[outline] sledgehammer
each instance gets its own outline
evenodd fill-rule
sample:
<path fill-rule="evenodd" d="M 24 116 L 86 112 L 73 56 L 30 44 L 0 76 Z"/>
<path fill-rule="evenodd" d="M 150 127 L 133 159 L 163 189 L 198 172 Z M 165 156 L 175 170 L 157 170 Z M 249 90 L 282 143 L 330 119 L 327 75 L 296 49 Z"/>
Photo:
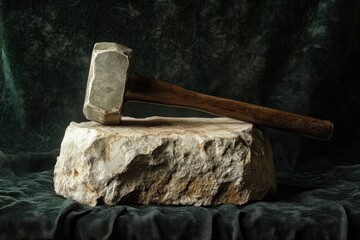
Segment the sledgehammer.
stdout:
<path fill-rule="evenodd" d="M 126 101 L 139 101 L 176 106 L 195 109 L 267 127 L 299 134 L 304 136 L 321 140 L 326 140 L 330 139 L 333 129 L 333 124 L 329 121 L 314 118 L 284 111 L 251 104 L 198 93 L 164 82 L 152 79 L 139 75 L 131 70 L 132 49 L 119 44 L 107 42 L 95 43 L 92 56 L 83 111 L 86 118 L 106 125 L 117 125 L 121 124 L 121 114 L 123 106 Z"/>

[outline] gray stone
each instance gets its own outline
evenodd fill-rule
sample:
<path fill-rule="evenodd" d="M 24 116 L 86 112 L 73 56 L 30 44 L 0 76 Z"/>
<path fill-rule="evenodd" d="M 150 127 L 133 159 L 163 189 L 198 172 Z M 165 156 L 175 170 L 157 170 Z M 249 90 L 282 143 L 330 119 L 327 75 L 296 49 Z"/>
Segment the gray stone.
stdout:
<path fill-rule="evenodd" d="M 119 124 L 125 91 L 126 80 L 127 80 L 131 63 L 132 49 L 131 49 L 119 44 L 107 42 L 101 42 L 95 44 L 92 55 L 85 98 L 83 112 L 87 119 L 91 119 L 107 125 L 115 125 Z"/>
<path fill-rule="evenodd" d="M 111 205 L 122 203 L 128 203 L 178 205 L 196 205 L 243 204 L 250 201 L 262 199 L 267 193 L 274 193 L 276 186 L 276 178 L 272 158 L 271 145 L 267 138 L 251 124 L 225 118 L 167 118 L 154 117 L 142 119 L 123 118 L 122 126 L 104 126 L 94 122 L 72 123 L 67 129 L 61 146 L 61 150 L 54 171 L 54 181 L 56 194 L 93 206 L 100 202 Z"/>

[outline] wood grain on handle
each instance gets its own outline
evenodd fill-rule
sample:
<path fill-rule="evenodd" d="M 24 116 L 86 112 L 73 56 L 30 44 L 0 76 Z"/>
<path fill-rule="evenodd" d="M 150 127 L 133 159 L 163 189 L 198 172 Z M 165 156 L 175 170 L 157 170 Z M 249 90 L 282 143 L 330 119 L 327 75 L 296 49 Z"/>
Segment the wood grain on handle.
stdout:
<path fill-rule="evenodd" d="M 321 140 L 327 140 L 331 137 L 333 129 L 333 125 L 330 121 L 322 120 L 288 112 L 256 105 L 198 93 L 164 82 L 147 78 L 132 72 L 128 81 L 125 99 L 127 100 L 142 101 L 160 104 L 170 105 L 196 109 L 215 114 L 251 123 L 276 129 L 294 133 Z"/>

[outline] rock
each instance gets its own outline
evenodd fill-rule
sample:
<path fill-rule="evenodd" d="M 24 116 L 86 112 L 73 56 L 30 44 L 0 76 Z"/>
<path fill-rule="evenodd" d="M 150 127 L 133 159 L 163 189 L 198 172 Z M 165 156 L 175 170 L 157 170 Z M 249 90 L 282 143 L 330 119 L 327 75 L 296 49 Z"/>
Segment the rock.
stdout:
<path fill-rule="evenodd" d="M 276 186 L 276 180 L 270 143 L 266 137 L 251 124 L 225 118 L 168 118 L 154 117 L 142 119 L 134 119 L 124 117 L 121 126 L 104 126 L 94 122 L 72 123 L 67 129 L 61 146 L 61 150 L 54 171 L 54 182 L 56 194 L 93 206 L 102 202 L 111 205 L 122 203 L 156 204 L 171 205 L 198 205 L 243 204 L 250 201 L 262 199 L 267 193 L 274 193 Z"/>

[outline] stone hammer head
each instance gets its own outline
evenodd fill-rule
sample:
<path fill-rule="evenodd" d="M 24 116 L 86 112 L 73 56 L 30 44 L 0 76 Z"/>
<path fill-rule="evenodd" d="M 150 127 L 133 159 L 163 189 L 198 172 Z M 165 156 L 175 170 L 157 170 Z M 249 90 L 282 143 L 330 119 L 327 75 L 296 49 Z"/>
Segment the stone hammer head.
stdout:
<path fill-rule="evenodd" d="M 86 118 L 107 125 L 118 125 L 121 119 L 121 113 L 123 105 L 127 79 L 130 73 L 132 49 L 126 47 L 119 44 L 107 42 L 101 42 L 95 44 L 93 49 L 89 73 L 86 92 L 85 100 L 83 108 L 83 112 Z"/>

